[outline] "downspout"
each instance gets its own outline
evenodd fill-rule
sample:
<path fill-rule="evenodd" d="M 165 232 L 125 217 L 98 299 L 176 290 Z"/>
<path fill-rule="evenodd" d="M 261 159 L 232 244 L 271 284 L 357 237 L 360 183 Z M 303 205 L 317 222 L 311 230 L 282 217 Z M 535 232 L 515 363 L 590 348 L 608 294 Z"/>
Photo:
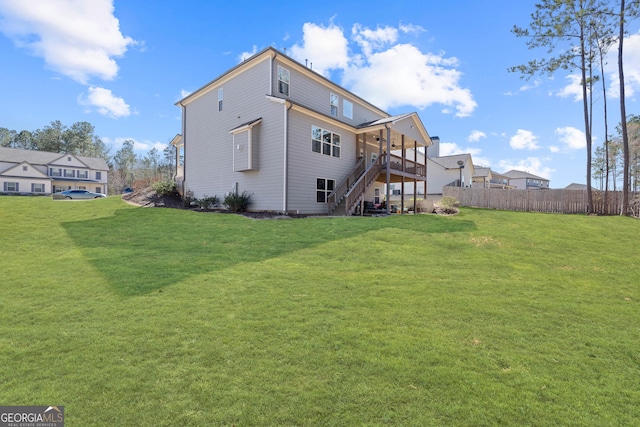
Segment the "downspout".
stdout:
<path fill-rule="evenodd" d="M 181 184 L 182 186 L 182 198 L 184 202 L 186 199 L 186 168 L 187 164 L 186 157 L 186 122 L 187 118 L 186 111 L 186 106 L 180 100 L 180 104 L 182 108 L 182 131 L 183 153 L 184 156 L 183 161 L 183 179 Z M 179 151 L 178 147 L 176 147 L 176 176 L 177 173 L 178 164 L 180 160 Z"/>
<path fill-rule="evenodd" d="M 289 110 L 294 106 L 290 103 L 285 101 L 284 108 L 284 148 L 283 146 L 284 151 L 283 186 L 283 213 L 286 213 L 288 210 L 288 118 Z"/>
<path fill-rule="evenodd" d="M 390 160 L 391 136 L 391 132 L 390 128 L 386 122 L 385 127 L 387 131 L 386 140 L 386 145 L 387 143 L 386 150 L 386 201 L 385 206 L 387 214 L 390 214 Z"/>

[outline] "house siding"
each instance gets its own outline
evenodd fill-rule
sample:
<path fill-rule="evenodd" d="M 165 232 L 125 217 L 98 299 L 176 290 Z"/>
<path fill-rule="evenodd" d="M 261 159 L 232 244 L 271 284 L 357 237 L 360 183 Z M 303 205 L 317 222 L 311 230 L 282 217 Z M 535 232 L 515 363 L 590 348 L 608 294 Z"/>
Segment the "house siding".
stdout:
<path fill-rule="evenodd" d="M 228 193 L 236 189 L 240 192 L 247 191 L 252 194 L 252 202 L 250 206 L 252 210 L 282 210 L 284 130 L 284 106 L 269 100 L 265 95 L 268 79 L 269 61 L 265 60 L 218 86 L 186 105 L 186 111 L 184 135 L 185 158 L 188 163 L 185 172 L 186 190 L 193 192 L 193 197 L 216 196 L 222 198 Z M 228 132 L 242 123 L 262 117 L 262 122 L 253 128 L 253 171 L 233 171 L 233 135 Z M 218 87 L 224 87 L 224 102 L 222 111 L 218 111 Z"/>
<path fill-rule="evenodd" d="M 338 184 L 352 171 L 356 163 L 355 148 L 355 134 L 348 132 L 337 126 L 329 120 L 324 121 L 311 117 L 299 112 L 290 111 L 289 143 L 288 210 L 296 210 L 304 213 L 325 214 L 329 211 L 326 203 L 316 203 L 316 178 L 333 179 Z M 340 135 L 341 139 L 341 149 L 339 158 L 312 151 L 311 136 L 312 126 L 317 126 Z"/>
<path fill-rule="evenodd" d="M 367 107 L 363 101 L 354 97 L 339 87 L 327 82 L 322 82 L 307 76 L 295 66 L 280 60 L 278 56 L 273 62 L 272 82 L 274 95 L 282 97 L 284 95 L 277 93 L 277 67 L 280 66 L 290 71 L 290 86 L 288 99 L 301 104 L 308 108 L 331 117 L 334 119 L 350 125 L 354 127 L 363 123 L 377 120 L 386 117 L 379 112 L 374 111 L 373 107 Z M 331 112 L 330 97 L 331 93 L 338 95 L 339 99 L 338 106 L 338 117 L 331 116 Z M 344 117 L 343 104 L 344 98 L 353 104 L 353 118 Z"/>

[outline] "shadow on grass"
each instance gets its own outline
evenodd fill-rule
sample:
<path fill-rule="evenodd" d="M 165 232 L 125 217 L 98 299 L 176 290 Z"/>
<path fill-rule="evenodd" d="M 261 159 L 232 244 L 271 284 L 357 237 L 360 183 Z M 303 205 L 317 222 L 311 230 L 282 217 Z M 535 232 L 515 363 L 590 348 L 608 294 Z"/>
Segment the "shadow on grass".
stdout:
<path fill-rule="evenodd" d="M 394 229 L 409 230 L 415 234 L 444 233 L 475 230 L 475 223 L 461 218 L 444 218 L 430 215 L 371 218 L 310 218 L 290 220 L 252 220 L 241 216 L 225 214 L 208 214 L 169 209 L 140 208 L 119 210 L 113 217 L 63 223 L 64 228 L 92 264 L 122 296 L 143 295 L 184 279 L 189 276 L 228 268 L 234 264 L 260 261 L 332 241 L 349 238 L 373 231 L 385 229 L 391 234 Z"/>

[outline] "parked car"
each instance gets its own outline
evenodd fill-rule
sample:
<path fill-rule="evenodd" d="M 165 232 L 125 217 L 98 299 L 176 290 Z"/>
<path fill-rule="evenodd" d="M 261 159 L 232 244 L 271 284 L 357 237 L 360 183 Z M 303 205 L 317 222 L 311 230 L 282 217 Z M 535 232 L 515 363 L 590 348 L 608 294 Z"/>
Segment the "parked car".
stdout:
<path fill-rule="evenodd" d="M 134 192 L 133 188 L 129 187 L 125 187 L 122 192 L 124 194 L 126 194 Z"/>
<path fill-rule="evenodd" d="M 74 189 L 72 190 L 66 190 L 56 194 L 60 195 L 66 199 L 93 199 L 106 197 L 106 194 L 92 192 L 87 190 Z"/>

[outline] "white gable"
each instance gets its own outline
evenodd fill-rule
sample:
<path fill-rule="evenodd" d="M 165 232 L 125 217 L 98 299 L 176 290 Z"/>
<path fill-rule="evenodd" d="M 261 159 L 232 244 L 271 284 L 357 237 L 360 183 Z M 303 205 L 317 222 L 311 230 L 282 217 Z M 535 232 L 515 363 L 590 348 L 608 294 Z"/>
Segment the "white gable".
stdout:
<path fill-rule="evenodd" d="M 0 175 L 5 176 L 18 177 L 39 178 L 50 179 L 48 176 L 27 162 L 23 162 L 19 164 L 9 168 L 0 174 Z"/>
<path fill-rule="evenodd" d="M 81 161 L 75 156 L 71 154 L 65 154 L 48 164 L 54 166 L 87 168 L 88 167 L 85 163 Z"/>

